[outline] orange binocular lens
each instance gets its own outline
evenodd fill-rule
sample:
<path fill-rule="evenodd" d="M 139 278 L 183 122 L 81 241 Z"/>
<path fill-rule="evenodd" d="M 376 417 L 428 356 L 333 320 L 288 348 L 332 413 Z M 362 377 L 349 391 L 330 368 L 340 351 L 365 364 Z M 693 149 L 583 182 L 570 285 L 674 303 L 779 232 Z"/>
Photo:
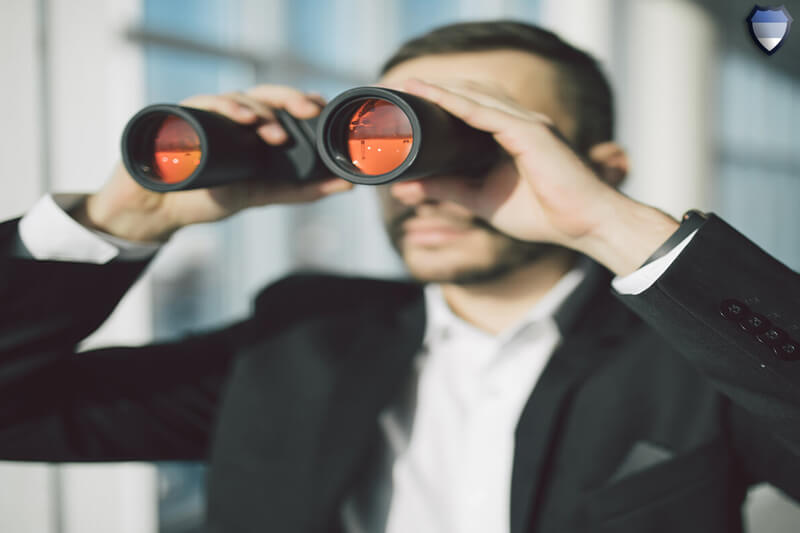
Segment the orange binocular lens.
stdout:
<path fill-rule="evenodd" d="M 413 134 L 411 122 L 405 112 L 391 102 L 381 99 L 372 98 L 364 101 L 351 116 L 347 132 L 347 144 L 351 163 L 366 175 L 380 175 L 389 173 L 401 165 L 409 155 L 413 144 Z"/>
<path fill-rule="evenodd" d="M 194 128 L 183 119 L 173 115 L 168 115 L 158 127 L 153 143 L 153 157 L 152 178 L 167 184 L 178 183 L 189 178 L 199 165 L 202 157 L 200 138 Z"/>

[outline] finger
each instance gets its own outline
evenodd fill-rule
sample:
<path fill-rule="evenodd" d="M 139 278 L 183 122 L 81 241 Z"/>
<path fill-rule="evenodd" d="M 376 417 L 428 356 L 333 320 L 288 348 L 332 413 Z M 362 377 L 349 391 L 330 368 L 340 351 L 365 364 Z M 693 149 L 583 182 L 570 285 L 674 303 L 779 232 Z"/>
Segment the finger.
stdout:
<path fill-rule="evenodd" d="M 186 106 L 216 112 L 242 124 L 251 124 L 257 120 L 258 116 L 254 110 L 230 97 L 223 95 L 197 95 L 182 101 L 180 104 Z"/>
<path fill-rule="evenodd" d="M 460 80 L 455 82 L 425 82 L 447 90 L 456 94 L 470 98 L 483 105 L 507 111 L 513 114 L 526 115 L 529 111 L 525 108 L 502 87 L 496 84 L 481 83 L 470 80 Z"/>
<path fill-rule="evenodd" d="M 427 84 L 437 86 L 450 91 L 473 99 L 482 104 L 499 109 L 503 109 L 528 118 L 538 118 L 549 123 L 553 121 L 546 115 L 528 108 L 508 91 L 507 88 L 498 83 L 480 82 L 472 80 L 463 80 L 443 82 L 434 82 L 426 80 L 418 80 Z"/>
<path fill-rule="evenodd" d="M 547 115 L 527 109 L 501 89 L 490 86 L 467 82 L 456 84 L 435 84 L 419 80 L 408 80 L 412 91 L 416 90 L 413 85 L 418 82 L 424 86 L 430 87 L 433 92 L 441 92 L 446 100 L 454 105 L 458 106 L 457 96 L 463 99 L 461 106 L 474 105 L 476 110 L 482 107 L 502 113 L 513 119 L 499 122 L 495 125 L 501 128 L 528 125 L 539 125 L 551 130 L 555 128 L 553 120 Z M 501 133 L 495 129 L 489 128 L 483 128 L 475 124 L 473 119 L 471 126 L 495 133 Z M 456 112 L 451 111 L 454 115 L 459 116 Z M 460 116 L 465 122 L 471 123 Z M 478 117 L 477 120 L 484 117 Z"/>
<path fill-rule="evenodd" d="M 407 91 L 418 96 L 428 99 L 475 128 L 492 133 L 499 133 L 513 126 L 518 126 L 520 118 L 500 109 L 483 105 L 471 97 L 457 93 L 450 89 L 415 79 L 407 81 L 404 86 Z"/>
<path fill-rule="evenodd" d="M 325 97 L 321 94 L 317 92 L 310 92 L 305 95 L 321 107 L 327 106 L 327 101 Z"/>
<path fill-rule="evenodd" d="M 261 101 L 271 107 L 284 108 L 295 117 L 303 119 L 311 118 L 317 115 L 324 105 L 319 103 L 318 99 L 310 97 L 301 91 L 292 87 L 277 85 L 261 85 L 248 90 L 246 94 L 251 97 Z"/>
<path fill-rule="evenodd" d="M 286 142 L 289 137 L 287 133 L 278 121 L 273 121 L 259 126 L 256 131 L 261 138 L 271 145 L 279 145 Z"/>
<path fill-rule="evenodd" d="M 308 95 L 292 87 L 275 85 L 261 85 L 248 90 L 245 95 L 249 98 L 259 101 L 262 105 L 285 109 L 294 116 L 301 119 L 308 118 L 318 115 L 325 103 L 321 95 L 313 94 Z M 257 133 L 269 144 L 281 144 L 287 141 L 289 136 L 280 124 L 275 122 L 269 122 L 259 127 Z"/>
<path fill-rule="evenodd" d="M 469 98 L 484 106 L 496 109 L 529 121 L 537 121 L 552 127 L 554 123 L 550 117 L 544 114 L 526 108 L 519 102 L 506 92 L 503 88 L 471 82 L 466 82 L 457 84 L 435 84 L 453 93 L 459 95 Z"/>
<path fill-rule="evenodd" d="M 492 133 L 495 139 L 505 151 L 514 156 L 522 153 L 533 144 L 544 139 L 551 139 L 555 136 L 569 147 L 570 143 L 556 127 L 551 119 L 543 114 L 517 107 L 513 111 L 496 105 L 484 105 L 472 97 L 475 91 L 462 87 L 458 89 L 444 87 L 420 80 L 408 80 L 405 85 L 408 91 L 433 101 L 474 128 Z M 484 94 L 483 98 L 490 97 Z"/>
<path fill-rule="evenodd" d="M 216 112 L 239 123 L 253 126 L 258 121 L 264 122 L 256 130 L 257 134 L 267 143 L 273 145 L 280 145 L 288 140 L 288 135 L 278 122 L 274 112 L 262 102 L 241 93 L 231 93 L 224 95 L 200 95 L 184 100 L 181 104 L 190 107 Z"/>
<path fill-rule="evenodd" d="M 596 144 L 589 149 L 588 158 L 594 163 L 601 162 L 610 159 L 617 159 L 625 156 L 625 152 L 620 145 L 614 142 L 605 142 Z"/>
<path fill-rule="evenodd" d="M 261 101 L 246 94 L 241 92 L 234 92 L 223 95 L 230 98 L 252 111 L 262 120 L 268 122 L 277 120 L 274 111 L 267 105 Z"/>
<path fill-rule="evenodd" d="M 253 110 L 257 115 L 262 123 L 256 130 L 257 134 L 266 142 L 271 145 L 279 145 L 285 143 L 290 137 L 278 120 L 274 110 L 261 101 L 243 93 L 232 93 L 228 96 L 241 104 Z"/>

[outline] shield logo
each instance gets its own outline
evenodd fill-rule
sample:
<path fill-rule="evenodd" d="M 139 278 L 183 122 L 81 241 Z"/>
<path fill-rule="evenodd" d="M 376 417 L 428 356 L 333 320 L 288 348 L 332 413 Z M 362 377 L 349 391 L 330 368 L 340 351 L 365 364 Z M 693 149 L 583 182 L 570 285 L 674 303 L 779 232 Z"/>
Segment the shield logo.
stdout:
<path fill-rule="evenodd" d="M 775 53 L 786 40 L 793 20 L 788 11 L 783 5 L 776 7 L 763 7 L 755 5 L 747 19 L 749 30 L 754 41 L 766 54 L 771 55 Z"/>

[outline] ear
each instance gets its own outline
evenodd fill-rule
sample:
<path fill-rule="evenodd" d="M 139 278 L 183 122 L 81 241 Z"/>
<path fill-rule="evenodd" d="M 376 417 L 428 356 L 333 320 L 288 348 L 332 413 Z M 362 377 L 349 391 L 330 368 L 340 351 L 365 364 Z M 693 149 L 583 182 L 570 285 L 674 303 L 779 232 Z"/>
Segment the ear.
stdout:
<path fill-rule="evenodd" d="M 602 180 L 615 188 L 619 187 L 627 175 L 629 170 L 629 160 L 627 154 L 621 146 L 614 142 L 610 141 L 594 145 L 589 151 L 588 157 L 592 166 Z"/>

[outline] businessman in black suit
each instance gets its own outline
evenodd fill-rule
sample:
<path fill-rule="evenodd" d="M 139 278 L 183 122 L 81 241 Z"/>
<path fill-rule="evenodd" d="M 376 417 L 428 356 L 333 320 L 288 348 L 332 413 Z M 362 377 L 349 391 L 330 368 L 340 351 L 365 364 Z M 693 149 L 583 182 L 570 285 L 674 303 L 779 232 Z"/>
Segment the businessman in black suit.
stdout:
<path fill-rule="evenodd" d="M 690 215 L 682 224 L 615 191 L 627 165 L 623 151 L 612 142 L 610 90 L 592 59 L 538 28 L 512 23 L 475 23 L 444 28 L 405 45 L 388 64 L 380 82 L 426 97 L 480 130 L 490 131 L 508 155 L 480 180 L 453 175 L 393 184 L 380 191 L 389 233 L 415 281 L 395 282 L 307 274 L 288 277 L 260 292 L 251 318 L 217 331 L 163 344 L 74 354 L 76 344 L 102 322 L 148 263 L 123 252 L 142 243 L 161 243 L 180 226 L 219 219 L 248 206 L 311 200 L 351 187 L 337 178 L 301 187 L 253 182 L 219 189 L 159 195 L 141 189 L 120 169 L 101 191 L 60 211 L 50 199 L 20 220 L 0 224 L 0 458 L 15 460 L 82 461 L 209 459 L 208 532 L 416 531 L 607 532 L 734 532 L 742 529 L 741 506 L 748 487 L 763 480 L 800 499 L 800 278 L 715 216 Z M 320 99 L 286 87 L 262 86 L 245 93 L 195 97 L 185 103 L 221 112 L 245 124 L 263 120 L 258 132 L 272 145 L 286 141 L 269 109 L 281 106 L 302 119 L 319 113 Z M 57 221 L 82 247 L 42 235 L 43 220 Z"/>

